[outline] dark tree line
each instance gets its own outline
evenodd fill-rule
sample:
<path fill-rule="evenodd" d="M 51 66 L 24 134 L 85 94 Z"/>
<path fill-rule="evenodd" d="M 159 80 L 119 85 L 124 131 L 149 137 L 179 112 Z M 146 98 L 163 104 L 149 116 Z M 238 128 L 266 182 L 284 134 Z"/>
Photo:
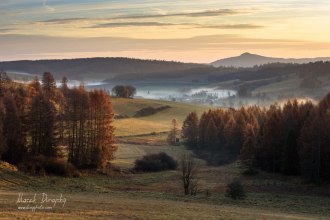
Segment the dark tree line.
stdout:
<path fill-rule="evenodd" d="M 113 95 L 117 97 L 126 98 L 133 98 L 136 93 L 136 88 L 134 86 L 130 85 L 116 85 L 112 90 Z"/>
<path fill-rule="evenodd" d="M 114 128 L 112 125 L 114 115 L 109 94 L 102 90 L 87 91 L 82 84 L 77 88 L 69 88 L 67 85 L 67 79 L 63 78 L 61 87 L 57 88 L 56 83 L 51 73 L 43 73 L 41 84 L 37 78 L 27 85 L 15 83 L 8 80 L 5 73 L 1 73 L 0 82 L 0 159 L 16 164 L 35 158 L 41 155 L 47 158 L 52 158 L 67 157 L 68 162 L 72 163 L 77 167 L 86 167 L 101 168 L 105 167 L 108 161 L 112 159 L 116 148 L 114 145 Z"/>
<path fill-rule="evenodd" d="M 56 78 L 60 78 L 66 75 L 67 76 L 74 80 L 78 80 L 86 77 L 85 73 L 87 69 L 91 72 L 98 73 L 92 77 L 99 77 L 99 79 L 106 79 L 106 77 L 111 78 L 115 76 L 119 79 L 128 75 L 137 75 L 140 79 L 143 74 L 157 75 L 167 75 L 162 72 L 176 72 L 198 67 L 202 67 L 205 65 L 189 63 L 191 64 L 171 61 L 151 60 L 147 60 L 128 58 L 103 58 L 99 58 L 89 58 L 67 59 L 43 60 L 28 61 L 30 60 L 0 62 L 0 70 L 14 69 L 18 71 L 25 72 L 41 73 L 47 71 L 54 72 Z M 108 81 L 113 82 L 112 78 Z M 124 74 L 117 74 L 119 73 L 126 73 Z"/>
<path fill-rule="evenodd" d="M 185 144 L 196 151 L 213 156 L 217 163 L 225 163 L 239 158 L 243 164 L 250 169 L 259 168 L 266 171 L 271 172 L 281 173 L 285 175 L 302 175 L 308 180 L 317 182 L 323 179 L 330 180 L 330 94 L 329 94 L 321 100 L 318 105 L 314 105 L 310 102 L 300 103 L 297 100 L 289 101 L 282 107 L 275 104 L 266 109 L 255 106 L 244 108 L 237 110 L 233 109 L 225 110 L 221 109 L 205 111 L 199 119 L 196 113 L 190 113 L 187 117 L 183 124 L 182 133 Z"/>

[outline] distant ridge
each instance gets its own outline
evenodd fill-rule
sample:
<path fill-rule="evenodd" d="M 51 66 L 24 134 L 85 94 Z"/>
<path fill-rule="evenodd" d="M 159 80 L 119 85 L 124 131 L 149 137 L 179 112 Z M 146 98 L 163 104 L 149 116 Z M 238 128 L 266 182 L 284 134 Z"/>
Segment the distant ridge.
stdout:
<path fill-rule="evenodd" d="M 213 62 L 210 64 L 216 67 L 222 66 L 229 67 L 252 67 L 256 65 L 261 65 L 271 63 L 296 63 L 300 64 L 319 61 L 330 61 L 330 57 L 308 58 L 303 58 L 299 59 L 289 58 L 288 59 L 284 58 L 280 58 L 268 57 L 255 54 L 252 54 L 248 52 L 244 53 L 239 56 L 222 59 Z"/>
<path fill-rule="evenodd" d="M 36 60 L 32 61 L 28 60 L 12 61 L 0 62 L 0 70 L 10 72 L 21 72 L 31 74 L 41 74 L 44 72 L 51 72 L 58 80 L 64 76 L 74 80 L 102 80 L 120 76 L 127 74 L 133 75 L 150 74 L 156 75 L 162 72 L 169 71 L 181 71 L 193 68 L 204 67 L 205 65 L 190 63 L 184 63 L 171 61 L 147 60 L 118 57 L 105 58 L 101 57 L 95 58 L 59 59 L 47 60 Z"/>

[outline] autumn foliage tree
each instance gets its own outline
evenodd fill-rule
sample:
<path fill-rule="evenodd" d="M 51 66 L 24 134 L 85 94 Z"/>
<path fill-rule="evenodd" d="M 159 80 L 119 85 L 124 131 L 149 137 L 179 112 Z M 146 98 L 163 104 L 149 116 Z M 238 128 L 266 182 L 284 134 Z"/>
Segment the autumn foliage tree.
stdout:
<path fill-rule="evenodd" d="M 328 109 L 330 109 L 330 94 L 328 94 L 320 103 L 318 107 L 314 108 L 302 129 L 301 134 L 299 141 L 301 145 L 300 157 L 301 161 L 302 175 L 307 179 L 314 182 L 318 182 L 322 179 L 330 179 L 330 164 L 329 160 L 330 156 L 330 151 L 329 147 L 330 139 L 330 117 L 327 113 Z"/>
<path fill-rule="evenodd" d="M 56 156 L 56 148 L 58 139 L 57 135 L 58 131 L 56 126 L 58 122 L 57 121 L 56 96 L 57 89 L 55 81 L 53 77 L 50 73 L 44 73 L 42 80 L 41 88 L 38 84 L 38 81 L 34 81 L 31 86 L 35 88 L 36 92 L 35 96 L 32 98 L 31 107 L 29 113 L 28 113 L 30 129 L 29 128 L 31 139 L 31 153 L 36 156 L 41 154 L 49 157 Z"/>
<path fill-rule="evenodd" d="M 90 142 L 91 154 L 90 162 L 93 166 L 101 168 L 105 167 L 108 161 L 114 159 L 114 153 L 117 148 L 114 145 L 114 128 L 112 124 L 113 122 L 114 114 L 112 108 L 111 101 L 109 95 L 105 91 L 99 90 L 95 90 L 90 92 L 90 107 L 91 105 L 90 114 L 90 127 L 92 128 L 89 135 L 91 140 Z"/>
<path fill-rule="evenodd" d="M 84 167 L 90 164 L 88 160 L 89 156 L 84 153 L 89 153 L 88 148 L 88 139 L 87 135 L 88 127 L 88 115 L 90 104 L 88 94 L 83 85 L 81 85 L 77 88 L 73 88 L 69 93 L 68 98 L 68 103 L 66 113 L 67 125 L 68 123 L 67 132 L 68 154 L 68 161 L 79 167 Z"/>
<path fill-rule="evenodd" d="M 188 114 L 188 115 L 183 123 L 182 130 L 182 136 L 184 143 L 188 146 L 192 148 L 197 148 L 198 144 L 199 130 L 198 132 L 199 121 L 198 116 L 195 111 Z"/>
<path fill-rule="evenodd" d="M 113 111 L 110 97 L 107 92 L 100 90 L 87 91 L 83 85 L 72 88 L 68 88 L 68 80 L 64 77 L 61 87 L 57 88 L 55 80 L 51 73 L 43 73 L 41 84 L 37 77 L 27 85 L 18 84 L 7 79 L 5 81 L 5 74 L 1 74 L 0 81 L 1 90 L 0 99 L 0 155 L 2 159 L 12 163 L 17 164 L 24 160 L 35 160 L 35 158 L 48 158 L 58 164 L 55 159 L 60 156 L 67 155 L 68 162 L 73 164 L 78 167 L 105 168 L 108 162 L 114 158 L 114 153 L 116 149 L 114 142 Z M 59 151 L 66 151 L 63 155 L 59 155 Z"/>
<path fill-rule="evenodd" d="M 313 105 L 310 101 L 300 103 L 296 100 L 289 101 L 282 106 L 276 104 L 272 105 L 268 108 L 261 108 L 256 106 L 244 107 L 238 109 L 218 110 L 210 110 L 202 114 L 198 124 L 198 132 L 188 139 L 194 140 L 198 139 L 198 148 L 191 148 L 210 162 L 219 164 L 228 163 L 238 158 L 250 171 L 257 168 L 270 172 L 281 173 L 284 175 L 301 175 L 307 180 L 318 182 L 324 179 L 329 180 L 330 175 L 330 94 L 329 94 L 316 105 Z M 190 127 L 188 122 L 192 119 L 189 113 L 183 125 L 182 130 L 186 132 Z M 185 144 L 190 147 L 189 142 L 185 141 Z"/>
<path fill-rule="evenodd" d="M 247 166 L 249 171 L 253 170 L 256 164 L 255 153 L 256 155 L 257 145 L 257 140 L 258 130 L 259 128 L 257 124 L 250 124 L 250 123 L 245 126 L 244 132 L 243 130 L 244 137 L 244 141 L 240 152 L 240 156 L 239 157 L 243 164 Z"/>
<path fill-rule="evenodd" d="M 29 131 L 31 139 L 31 153 L 36 156 L 40 154 L 47 156 L 56 156 L 56 142 L 55 131 L 56 133 L 55 126 L 55 118 L 56 118 L 54 106 L 50 100 L 41 92 L 34 97 L 33 97 L 31 105 L 31 109 L 29 113 L 29 125 L 30 127 Z"/>
<path fill-rule="evenodd" d="M 4 133 L 4 125 L 5 111 L 3 103 L 3 99 L 4 98 L 0 97 L 0 160 L 2 157 L 3 153 L 5 153 L 7 149 L 6 141 L 6 137 Z"/>
<path fill-rule="evenodd" d="M 217 134 L 217 128 L 213 119 L 214 118 L 210 118 L 210 120 L 209 120 L 206 128 L 204 137 L 205 142 L 205 146 L 212 151 L 212 150 L 216 150 L 217 147 L 219 143 L 218 141 Z"/>
<path fill-rule="evenodd" d="M 105 91 L 99 90 L 95 90 L 87 93 L 82 84 L 81 86 L 70 91 L 69 95 L 67 116 L 65 118 L 69 119 L 68 122 L 68 135 L 69 157 L 69 161 L 79 167 L 93 167 L 104 168 L 109 160 L 113 159 L 116 148 L 114 145 L 114 128 L 112 125 L 114 115 L 109 95 Z"/>
<path fill-rule="evenodd" d="M 17 108 L 16 104 L 11 93 L 6 93 L 4 100 L 5 113 L 4 124 L 3 130 L 6 142 L 7 149 L 2 157 L 7 161 L 15 164 L 22 161 L 23 157 L 25 153 L 25 148 L 24 143 L 25 145 L 24 137 L 22 133 L 22 125 Z"/>
<path fill-rule="evenodd" d="M 11 82 L 11 80 L 8 76 L 6 72 L 4 72 L 0 71 L 0 96 L 3 97 L 5 92 L 7 88 Z"/>

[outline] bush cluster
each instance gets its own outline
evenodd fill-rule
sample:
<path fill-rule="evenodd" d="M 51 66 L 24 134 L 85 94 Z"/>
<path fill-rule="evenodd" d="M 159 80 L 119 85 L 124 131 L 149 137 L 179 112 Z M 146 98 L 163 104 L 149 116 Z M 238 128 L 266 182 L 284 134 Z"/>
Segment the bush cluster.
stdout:
<path fill-rule="evenodd" d="M 244 199 L 246 197 L 245 192 L 245 190 L 240 180 L 238 179 L 234 179 L 232 182 L 227 185 L 226 196 L 227 197 L 231 198 L 235 200 Z"/>
<path fill-rule="evenodd" d="M 138 159 L 135 161 L 135 165 L 134 170 L 138 171 L 147 172 L 154 172 L 166 170 L 175 170 L 178 166 L 177 162 L 173 158 L 162 152 L 163 153 L 145 155 L 142 159 Z"/>
<path fill-rule="evenodd" d="M 64 160 L 56 158 L 48 158 L 44 156 L 37 156 L 19 164 L 18 166 L 20 170 L 29 173 L 33 175 L 39 175 L 43 176 L 44 175 L 49 174 L 66 177 L 78 177 L 80 174 L 76 168 L 70 163 Z"/>

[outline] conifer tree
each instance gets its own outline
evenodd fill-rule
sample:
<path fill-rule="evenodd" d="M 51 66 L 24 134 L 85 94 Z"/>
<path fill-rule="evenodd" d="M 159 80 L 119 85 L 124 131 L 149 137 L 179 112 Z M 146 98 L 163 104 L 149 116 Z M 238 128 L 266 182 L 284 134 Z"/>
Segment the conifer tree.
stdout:
<path fill-rule="evenodd" d="M 50 72 L 46 72 L 43 74 L 42 81 L 42 88 L 44 96 L 50 99 L 54 100 L 56 97 L 56 82 L 53 76 Z"/>
<path fill-rule="evenodd" d="M 282 153 L 281 155 L 282 148 L 281 135 L 281 113 L 280 108 L 276 105 L 272 105 L 268 111 L 263 129 L 262 150 L 262 157 L 264 162 L 263 167 L 266 171 L 276 172 L 280 171 L 281 167 L 281 159 Z"/>
<path fill-rule="evenodd" d="M 5 109 L 3 103 L 3 97 L 0 97 L 0 161 L 2 156 L 7 150 L 6 139 L 6 137 L 4 131 L 4 127 L 5 113 Z"/>
<path fill-rule="evenodd" d="M 294 131 L 290 130 L 284 145 L 283 144 L 284 148 L 282 152 L 282 165 L 281 170 L 284 175 L 295 175 L 299 174 L 300 170 L 299 159 L 298 153 L 297 138 Z"/>
<path fill-rule="evenodd" d="M 90 107 L 90 102 L 88 94 L 83 85 L 80 85 L 79 88 L 75 88 L 71 91 L 69 95 L 68 106 L 68 116 L 67 116 L 69 120 L 68 125 L 68 135 L 69 157 L 69 161 L 79 167 L 82 166 L 88 166 L 88 157 L 85 153 L 88 151 L 87 146 L 88 142 L 87 141 L 87 129 L 88 115 Z"/>
<path fill-rule="evenodd" d="M 302 147 L 300 151 L 300 155 L 301 171 L 303 176 L 309 181 L 315 182 L 319 182 L 321 178 L 321 154 L 322 142 L 321 144 L 323 134 L 321 133 L 324 128 L 321 127 L 323 123 L 322 122 L 318 110 L 315 108 L 306 122 L 301 132 L 300 141 Z"/>
<path fill-rule="evenodd" d="M 37 155 L 41 154 L 47 156 L 56 156 L 57 136 L 55 128 L 56 118 L 56 111 L 54 106 L 52 102 L 41 92 L 35 96 L 32 100 L 31 109 L 29 113 L 29 119 L 31 142 L 31 151 L 33 155 Z"/>
<path fill-rule="evenodd" d="M 258 139 L 257 138 L 257 134 L 259 129 L 257 124 L 256 123 L 252 124 L 250 123 L 248 124 L 247 124 L 244 130 L 244 142 L 242 148 L 240 152 L 240 159 L 244 165 L 248 166 L 248 170 L 253 170 L 253 169 L 256 165 L 255 156 L 256 158 L 257 143 Z"/>
<path fill-rule="evenodd" d="M 41 85 L 39 81 L 38 77 L 35 77 L 33 81 L 28 84 L 28 90 L 31 98 L 32 97 L 33 97 L 40 93 L 41 89 Z"/>
<path fill-rule="evenodd" d="M 92 141 L 90 143 L 91 150 L 90 161 L 92 166 L 100 168 L 105 168 L 108 162 L 114 158 L 114 153 L 117 149 L 115 145 L 114 136 L 114 128 L 112 124 L 113 122 L 114 115 L 111 102 L 110 97 L 105 91 L 98 90 L 90 92 L 91 112 L 91 127 L 89 135 Z"/>
<path fill-rule="evenodd" d="M 217 128 L 215 124 L 213 119 L 211 117 L 209 121 L 205 132 L 205 146 L 212 151 L 215 151 L 218 145 L 217 130 Z"/>
<path fill-rule="evenodd" d="M 68 83 L 68 79 L 65 77 L 63 77 L 61 81 L 60 93 L 59 91 L 57 95 L 58 101 L 58 114 L 57 119 L 58 119 L 59 139 L 59 144 L 63 144 L 62 145 L 66 143 L 67 133 L 68 127 L 67 129 L 68 123 L 68 119 L 67 115 L 68 107 L 68 100 L 69 88 L 67 84 Z"/>
<path fill-rule="evenodd" d="M 225 148 L 227 152 L 232 153 L 230 154 L 234 153 L 235 149 L 235 144 L 237 136 L 236 135 L 236 126 L 235 115 L 233 112 L 229 112 L 231 113 L 228 113 L 228 118 L 224 127 L 224 133 L 226 144 Z"/>
<path fill-rule="evenodd" d="M 190 112 L 183 123 L 182 130 L 182 138 L 186 145 L 192 148 L 197 148 L 198 144 L 198 136 L 199 134 L 198 129 L 199 121 L 196 112 Z"/>
<path fill-rule="evenodd" d="M 203 148 L 207 147 L 205 143 L 206 139 L 206 131 L 209 121 L 211 117 L 212 112 L 210 109 L 208 112 L 204 112 L 201 117 L 198 130 L 199 132 L 199 136 L 198 134 L 199 140 L 199 148 Z"/>
<path fill-rule="evenodd" d="M 330 149 L 329 145 L 330 141 L 330 117 L 328 114 L 328 110 L 330 107 L 330 94 L 329 94 L 320 101 L 319 105 L 314 108 L 311 112 L 302 129 L 299 139 L 301 146 L 300 154 L 301 172 L 304 177 L 308 180 L 314 182 L 318 182 L 322 179 L 330 180 L 330 164 L 329 160 L 330 154 Z"/>
<path fill-rule="evenodd" d="M 178 135 L 179 137 L 179 132 L 177 120 L 174 117 L 171 122 L 171 129 L 168 135 L 168 136 L 167 140 L 169 144 L 173 145 L 177 144 L 178 140 L 177 142 Z"/>
<path fill-rule="evenodd" d="M 11 80 L 8 76 L 6 72 L 4 72 L 0 71 L 0 97 L 4 96 L 5 93 L 7 88 L 8 88 L 9 84 L 10 84 Z"/>
<path fill-rule="evenodd" d="M 15 164 L 21 162 L 25 154 L 25 149 L 23 136 L 22 131 L 22 124 L 19 117 L 17 107 L 15 102 L 11 94 L 10 93 L 6 93 L 4 99 L 5 114 L 4 125 L 4 137 L 5 135 L 7 149 L 3 156 L 4 159 L 9 162 Z"/>

